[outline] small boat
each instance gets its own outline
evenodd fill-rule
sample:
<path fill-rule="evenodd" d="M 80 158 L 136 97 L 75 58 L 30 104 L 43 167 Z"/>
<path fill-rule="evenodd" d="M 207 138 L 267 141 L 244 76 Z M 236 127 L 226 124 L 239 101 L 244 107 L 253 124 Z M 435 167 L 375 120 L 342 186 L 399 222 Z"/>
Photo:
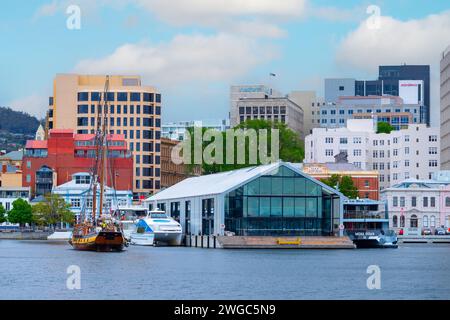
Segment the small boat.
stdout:
<path fill-rule="evenodd" d="M 154 245 L 154 241 L 155 235 L 153 229 L 149 226 L 145 220 L 146 219 L 139 219 L 136 224 L 135 227 L 135 231 L 131 234 L 130 238 L 130 242 L 132 245 L 147 246 L 152 246 Z"/>
<path fill-rule="evenodd" d="M 150 233 L 153 232 L 154 241 L 155 245 L 164 244 L 177 246 L 181 245 L 182 237 L 182 229 L 181 225 L 177 221 L 170 217 L 163 211 L 157 209 L 148 213 L 147 217 L 140 219 L 137 225 L 149 231 L 144 233 L 150 238 Z M 133 232 L 132 239 L 132 243 L 135 235 Z"/>
<path fill-rule="evenodd" d="M 131 234 L 136 232 L 136 224 L 140 218 L 148 216 L 147 215 L 148 210 L 144 207 L 140 206 L 128 206 L 124 207 L 119 207 L 115 214 L 115 215 L 120 222 L 122 226 L 124 236 L 131 244 Z"/>

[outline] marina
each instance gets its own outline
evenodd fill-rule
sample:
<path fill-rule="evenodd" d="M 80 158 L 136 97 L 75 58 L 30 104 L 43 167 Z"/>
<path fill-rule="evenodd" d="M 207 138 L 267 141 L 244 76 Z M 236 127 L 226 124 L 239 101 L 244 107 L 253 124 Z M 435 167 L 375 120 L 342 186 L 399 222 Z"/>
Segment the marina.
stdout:
<path fill-rule="evenodd" d="M 132 299 L 279 299 L 283 300 L 310 299 L 450 299 L 448 268 L 450 264 L 449 244 L 403 244 L 396 250 L 376 250 L 372 249 L 342 250 L 213 250 L 179 247 L 153 247 L 131 246 L 120 253 L 83 252 L 74 250 L 66 243 L 35 241 L 18 241 L 0 240 L 0 262 L 3 271 L 0 280 L 0 299 L 111 299 L 115 300 Z M 79 266 L 81 271 L 81 290 L 70 290 L 66 288 L 67 268 L 72 265 Z M 381 290 L 369 290 L 365 284 L 369 276 L 366 269 L 371 265 L 379 265 L 381 272 Z"/>

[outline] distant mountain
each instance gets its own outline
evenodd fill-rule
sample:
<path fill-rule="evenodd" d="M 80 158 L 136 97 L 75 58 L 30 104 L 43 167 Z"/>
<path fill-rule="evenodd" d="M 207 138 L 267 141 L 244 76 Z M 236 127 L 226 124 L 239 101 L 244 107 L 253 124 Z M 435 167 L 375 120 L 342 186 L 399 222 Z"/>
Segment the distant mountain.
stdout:
<path fill-rule="evenodd" d="M 13 110 L 7 107 L 0 107 L 0 130 L 3 131 L 15 134 L 32 135 L 34 136 L 39 126 L 40 122 L 37 118 L 26 113 L 18 111 Z"/>

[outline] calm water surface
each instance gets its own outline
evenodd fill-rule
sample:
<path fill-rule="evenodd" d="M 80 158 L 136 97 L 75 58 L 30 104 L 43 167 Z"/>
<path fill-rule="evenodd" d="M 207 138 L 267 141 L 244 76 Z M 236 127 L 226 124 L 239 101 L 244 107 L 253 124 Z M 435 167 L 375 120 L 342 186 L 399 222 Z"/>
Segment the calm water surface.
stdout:
<path fill-rule="evenodd" d="M 124 253 L 95 253 L 74 251 L 69 244 L 32 241 L 16 241 L 0 240 L 0 299 L 237 299 L 450 299 L 450 245 L 428 245 L 418 244 L 404 245 L 397 249 L 337 250 L 230 250 L 158 247 L 131 247 Z M 81 290 L 70 290 L 66 289 L 67 269 L 71 265 L 78 265 L 81 269 Z M 366 284 L 368 276 L 366 270 L 369 265 L 378 265 L 381 269 L 381 290 L 368 290 Z"/>

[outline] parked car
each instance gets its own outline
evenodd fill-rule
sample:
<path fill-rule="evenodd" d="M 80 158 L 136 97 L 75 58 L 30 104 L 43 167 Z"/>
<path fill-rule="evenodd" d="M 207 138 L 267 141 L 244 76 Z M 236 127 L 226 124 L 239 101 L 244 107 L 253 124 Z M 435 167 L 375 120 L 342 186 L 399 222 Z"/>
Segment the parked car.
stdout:
<path fill-rule="evenodd" d="M 446 235 L 450 235 L 450 228 L 449 228 L 447 229 L 446 230 Z"/>
<path fill-rule="evenodd" d="M 422 231 L 422 235 L 432 235 L 432 230 L 429 228 L 424 228 Z"/>
<path fill-rule="evenodd" d="M 444 228 L 440 227 L 438 228 L 436 228 L 435 231 L 435 235 L 446 235 L 446 230 Z"/>

